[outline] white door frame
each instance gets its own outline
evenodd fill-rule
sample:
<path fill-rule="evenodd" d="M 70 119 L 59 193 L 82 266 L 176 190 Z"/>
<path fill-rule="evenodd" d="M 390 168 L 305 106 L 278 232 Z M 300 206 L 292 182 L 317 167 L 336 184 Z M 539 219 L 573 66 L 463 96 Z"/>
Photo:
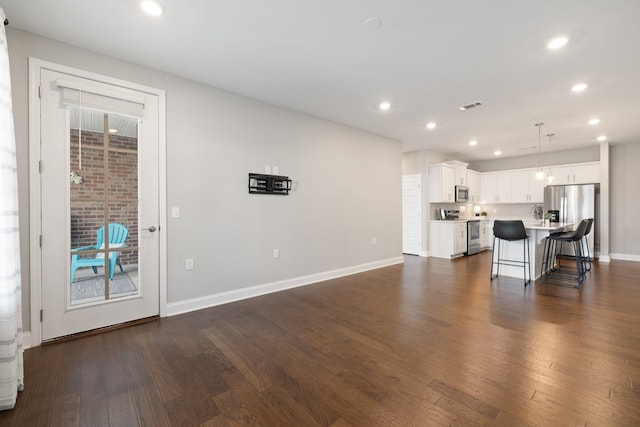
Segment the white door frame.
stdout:
<path fill-rule="evenodd" d="M 422 256 L 423 238 L 422 239 L 423 219 L 422 194 L 422 174 L 404 174 L 403 177 L 403 203 L 402 201 L 403 209 L 403 253 Z M 405 200 L 404 195 L 404 185 L 405 179 L 409 179 L 413 180 L 417 182 L 418 188 L 417 194 L 418 202 L 418 215 L 417 228 L 416 232 L 417 234 L 418 246 L 417 251 L 405 252 L 406 247 L 404 241 L 405 234 L 404 211 Z"/>
<path fill-rule="evenodd" d="M 29 220 L 30 268 L 30 294 L 31 346 L 41 345 L 42 339 L 42 332 L 40 316 L 42 305 L 42 254 L 40 244 L 40 237 L 42 233 L 41 222 L 40 147 L 41 132 L 40 119 L 40 75 L 43 68 L 80 77 L 155 95 L 159 102 L 158 134 L 159 176 L 159 275 L 159 312 L 161 317 L 165 317 L 167 313 L 167 279 L 166 268 L 167 264 L 166 235 L 167 222 L 166 209 L 166 96 L 164 90 L 141 85 L 78 69 L 30 57 L 29 62 L 29 190 L 30 216 Z"/>

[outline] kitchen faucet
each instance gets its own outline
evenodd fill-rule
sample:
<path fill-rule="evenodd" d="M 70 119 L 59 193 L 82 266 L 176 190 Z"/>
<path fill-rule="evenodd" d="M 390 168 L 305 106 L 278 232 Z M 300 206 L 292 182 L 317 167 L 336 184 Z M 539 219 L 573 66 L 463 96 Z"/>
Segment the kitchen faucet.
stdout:
<path fill-rule="evenodd" d="M 543 218 L 543 211 L 542 206 L 538 205 L 532 205 L 529 210 L 530 211 L 528 212 L 533 214 L 535 219 L 538 220 L 544 219 Z"/>

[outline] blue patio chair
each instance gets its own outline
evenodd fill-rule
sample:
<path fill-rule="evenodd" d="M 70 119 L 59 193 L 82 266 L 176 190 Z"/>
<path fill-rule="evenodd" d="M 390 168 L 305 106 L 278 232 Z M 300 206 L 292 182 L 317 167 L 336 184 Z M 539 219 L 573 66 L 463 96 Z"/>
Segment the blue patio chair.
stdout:
<path fill-rule="evenodd" d="M 74 281 L 75 272 L 78 268 L 87 267 L 92 267 L 94 273 L 98 273 L 97 268 L 105 265 L 104 253 L 94 253 L 87 257 L 80 258 L 81 251 L 105 249 L 104 238 L 104 227 L 100 227 L 96 232 L 96 244 L 93 246 L 88 246 L 72 249 L 71 272 L 71 282 Z M 128 235 L 128 228 L 119 223 L 109 223 L 109 249 L 121 248 L 126 246 L 125 242 Z M 122 273 L 123 269 L 119 256 L 119 251 L 114 251 L 109 253 L 109 280 L 113 279 L 116 264 L 120 267 Z"/>

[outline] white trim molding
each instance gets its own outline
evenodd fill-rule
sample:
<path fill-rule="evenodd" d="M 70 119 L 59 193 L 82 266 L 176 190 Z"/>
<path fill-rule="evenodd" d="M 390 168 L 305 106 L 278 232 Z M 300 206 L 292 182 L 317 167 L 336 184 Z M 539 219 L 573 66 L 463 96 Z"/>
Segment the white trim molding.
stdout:
<path fill-rule="evenodd" d="M 33 347 L 32 338 L 31 332 L 27 331 L 29 332 L 24 332 L 20 335 L 22 335 L 22 339 L 23 349 L 25 350 L 30 348 Z"/>
<path fill-rule="evenodd" d="M 309 285 L 315 283 L 389 266 L 404 263 L 404 256 L 392 258 L 358 265 L 279 281 L 214 294 L 192 299 L 175 302 L 167 304 L 167 316 L 172 316 L 237 301 L 284 290 Z"/>
<path fill-rule="evenodd" d="M 640 255 L 627 254 L 615 253 L 610 253 L 610 258 L 614 260 L 618 260 L 631 261 L 640 262 Z"/>

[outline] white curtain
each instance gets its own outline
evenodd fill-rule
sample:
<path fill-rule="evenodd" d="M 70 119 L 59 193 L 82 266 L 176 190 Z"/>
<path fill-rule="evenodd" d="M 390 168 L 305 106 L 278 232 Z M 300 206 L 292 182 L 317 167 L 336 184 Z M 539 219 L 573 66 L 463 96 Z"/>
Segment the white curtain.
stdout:
<path fill-rule="evenodd" d="M 14 408 L 18 392 L 23 389 L 23 351 L 21 338 L 22 328 L 19 243 L 18 199 L 16 153 L 12 106 L 10 74 L 7 41 L 4 25 L 5 15 L 0 6 L 0 179 L 0 410 Z"/>

